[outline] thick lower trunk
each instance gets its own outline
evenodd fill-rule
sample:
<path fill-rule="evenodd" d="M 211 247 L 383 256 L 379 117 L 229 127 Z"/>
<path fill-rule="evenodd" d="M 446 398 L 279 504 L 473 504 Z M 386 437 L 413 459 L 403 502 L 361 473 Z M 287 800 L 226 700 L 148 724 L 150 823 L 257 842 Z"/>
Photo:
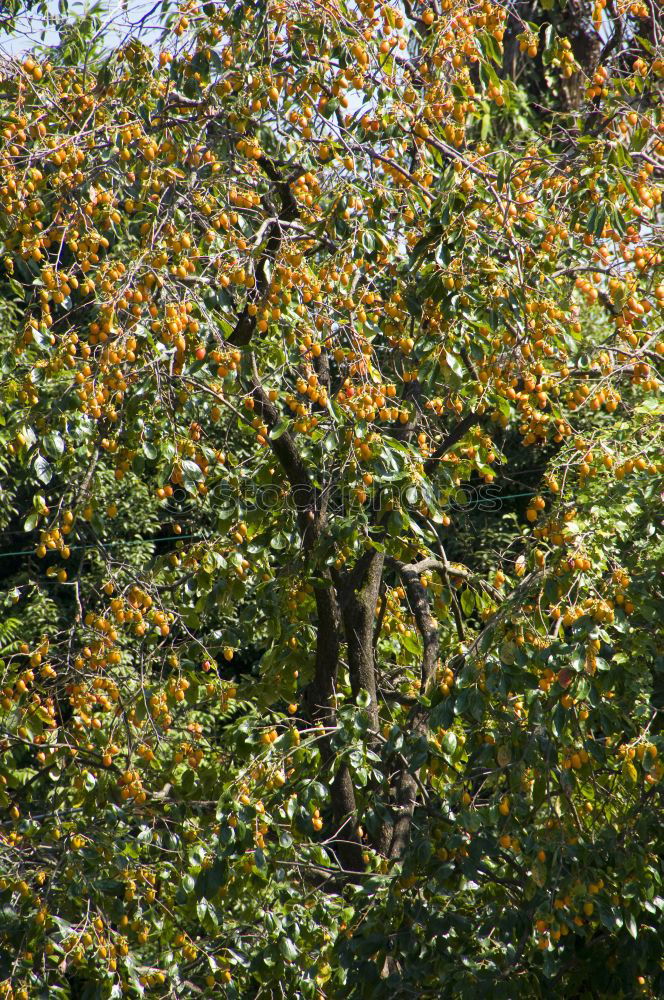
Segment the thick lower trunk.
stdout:
<path fill-rule="evenodd" d="M 340 591 L 341 611 L 348 654 L 348 660 L 352 693 L 355 698 L 363 688 L 371 699 L 367 709 L 371 730 L 378 731 L 378 713 L 374 653 L 374 627 L 384 565 L 384 554 L 373 550 L 360 558 L 354 568 L 342 581 Z"/>
<path fill-rule="evenodd" d="M 435 675 L 440 651 L 438 625 L 431 614 L 426 590 L 422 584 L 417 566 L 413 565 L 400 565 L 400 571 L 423 644 L 423 654 L 421 668 L 421 693 L 426 693 Z M 391 859 L 398 859 L 403 853 L 408 843 L 414 813 L 417 801 L 417 782 L 414 772 L 405 766 L 401 771 L 397 780 L 395 818 L 392 830 L 388 854 Z M 424 736 L 428 728 L 428 710 L 418 705 L 411 716 L 411 732 L 414 737 Z"/>
<path fill-rule="evenodd" d="M 341 622 L 339 608 L 331 579 L 328 586 L 316 586 L 315 593 L 318 622 L 314 678 L 307 691 L 307 701 L 312 720 L 320 723 L 325 727 L 326 733 L 321 742 L 321 756 L 325 767 L 331 767 L 335 757 L 331 734 L 336 725 L 336 715 L 334 700 L 338 670 Z M 362 849 L 357 831 L 356 806 L 353 785 L 347 766 L 343 764 L 337 772 L 330 789 L 335 824 L 338 832 L 333 848 L 341 865 L 345 870 L 353 872 L 363 870 Z"/>
<path fill-rule="evenodd" d="M 390 859 L 395 860 L 401 857 L 409 841 L 412 822 L 417 802 L 418 785 L 414 773 L 406 767 L 400 772 L 397 784 L 396 795 L 395 818 L 391 833 L 388 855 Z M 428 712 L 423 709 L 417 709 L 413 722 L 411 731 L 413 735 L 418 736 L 426 732 L 428 725 Z"/>

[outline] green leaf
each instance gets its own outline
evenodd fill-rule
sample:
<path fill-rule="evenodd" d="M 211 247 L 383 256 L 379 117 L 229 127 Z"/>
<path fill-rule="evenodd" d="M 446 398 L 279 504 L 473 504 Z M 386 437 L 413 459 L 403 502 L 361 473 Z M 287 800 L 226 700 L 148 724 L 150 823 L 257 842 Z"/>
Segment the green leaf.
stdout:
<path fill-rule="evenodd" d="M 461 594 L 460 603 L 465 615 L 470 616 L 475 609 L 475 596 L 472 590 L 465 588 Z"/>
<path fill-rule="evenodd" d="M 60 433 L 56 431 L 52 431 L 44 437 L 43 442 L 44 449 L 49 456 L 54 459 L 59 457 L 65 452 L 65 443 L 64 439 Z"/>
<path fill-rule="evenodd" d="M 489 58 L 498 65 L 502 65 L 502 54 L 501 47 L 492 34 L 487 31 L 481 33 L 480 40 L 481 46 L 488 58 Z"/>
<path fill-rule="evenodd" d="M 23 524 L 23 528 L 25 532 L 30 532 L 34 530 L 37 525 L 39 521 L 39 515 L 35 510 L 26 517 Z"/>
<path fill-rule="evenodd" d="M 362 244 L 365 251 L 370 254 L 374 251 L 375 247 L 375 240 L 374 236 L 370 230 L 364 229 L 362 236 Z"/>
<path fill-rule="evenodd" d="M 182 475 L 185 482 L 201 482 L 204 478 L 203 472 L 196 462 L 186 458 L 182 463 Z"/>
<path fill-rule="evenodd" d="M 371 704 L 371 697 L 368 691 L 364 689 L 360 689 L 356 698 L 356 702 L 359 707 L 367 709 Z"/>
<path fill-rule="evenodd" d="M 276 425 L 269 431 L 269 438 L 274 441 L 279 439 L 290 427 L 291 421 L 284 417 L 282 417 Z"/>
<path fill-rule="evenodd" d="M 602 205 L 597 210 L 592 229 L 588 225 L 589 232 L 591 232 L 595 235 L 601 235 L 606 221 L 606 208 Z"/>
<path fill-rule="evenodd" d="M 445 352 L 445 357 L 448 367 L 460 378 L 462 378 L 464 374 L 464 368 L 462 362 L 453 354 L 449 352 Z"/>
<path fill-rule="evenodd" d="M 37 479 L 46 486 L 52 480 L 53 474 L 52 468 L 45 458 L 41 454 L 37 454 L 34 461 L 33 466 Z"/>
<path fill-rule="evenodd" d="M 297 960 L 299 954 L 298 950 L 289 937 L 282 937 L 279 941 L 279 950 L 284 959 L 289 962 L 293 962 Z"/>

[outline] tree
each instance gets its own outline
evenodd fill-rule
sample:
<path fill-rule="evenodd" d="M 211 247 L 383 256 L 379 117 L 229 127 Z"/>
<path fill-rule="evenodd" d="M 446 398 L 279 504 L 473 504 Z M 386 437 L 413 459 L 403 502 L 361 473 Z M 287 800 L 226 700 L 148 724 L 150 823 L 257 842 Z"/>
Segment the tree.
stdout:
<path fill-rule="evenodd" d="M 252 4 L 192 3 L 124 22 L 99 8 L 58 21 L 59 42 L 3 61 L 0 82 L 2 311 L 2 554 L 6 618 L 0 637 L 1 974 L 3 997 L 497 997 L 661 996 L 663 667 L 656 626 L 661 619 L 661 310 L 662 47 L 651 4 L 509 3 L 265 0 Z"/>

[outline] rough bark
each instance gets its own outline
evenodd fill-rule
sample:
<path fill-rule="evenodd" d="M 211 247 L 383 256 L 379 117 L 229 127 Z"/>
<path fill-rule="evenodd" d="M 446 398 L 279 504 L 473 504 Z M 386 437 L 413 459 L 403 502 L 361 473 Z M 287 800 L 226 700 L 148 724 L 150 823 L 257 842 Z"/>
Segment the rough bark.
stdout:
<path fill-rule="evenodd" d="M 297 219 L 299 215 L 297 204 L 289 184 L 305 171 L 299 168 L 287 176 L 282 176 L 276 165 L 267 156 L 261 156 L 257 162 L 273 183 L 273 190 L 281 202 L 277 212 L 270 203 L 266 206 L 274 215 L 267 227 L 265 248 L 256 266 L 255 275 L 255 286 L 248 298 L 247 303 L 238 318 L 235 327 L 228 337 L 228 342 L 236 346 L 249 346 L 256 329 L 256 317 L 249 314 L 249 305 L 255 304 L 264 298 L 269 288 L 269 265 L 277 259 L 281 247 L 284 225 Z"/>
<path fill-rule="evenodd" d="M 321 739 L 321 757 L 325 769 L 332 765 L 335 755 L 331 735 L 336 725 L 336 714 L 334 700 L 340 649 L 340 614 L 335 592 L 330 579 L 329 586 L 318 585 L 314 591 L 318 618 L 314 677 L 306 692 L 306 700 L 312 720 L 324 725 L 327 734 Z M 334 848 L 342 867 L 348 871 L 363 871 L 362 850 L 355 817 L 356 805 L 352 780 L 347 766 L 343 763 L 335 775 L 331 788 L 331 798 L 337 832 Z"/>
<path fill-rule="evenodd" d="M 317 633 L 314 677 L 305 696 L 312 720 L 321 723 L 326 731 L 321 743 L 321 759 L 326 769 L 333 765 L 335 755 L 331 735 L 336 725 L 334 699 L 339 660 L 341 625 L 341 616 L 335 590 L 328 570 L 321 573 L 324 581 L 314 589 L 317 613 Z M 272 449 L 281 464 L 292 488 L 304 552 L 311 553 L 326 524 L 325 506 L 320 493 L 311 483 L 308 472 L 291 434 L 287 431 L 271 442 Z M 342 764 L 333 779 L 330 790 L 332 807 L 337 830 L 333 848 L 342 867 L 351 873 L 363 870 L 361 843 L 357 832 L 355 795 L 350 774 L 346 765 Z M 280 414 L 255 378 L 252 382 L 252 394 L 256 409 L 269 428 L 276 426 Z M 372 702 L 375 707 L 375 680 Z"/>
<path fill-rule="evenodd" d="M 378 714 L 373 637 L 377 602 L 379 597 L 384 563 L 384 554 L 373 549 L 361 556 L 353 569 L 339 580 L 338 587 L 347 651 L 352 693 L 356 698 L 362 688 L 369 693 L 370 703 L 367 709 L 371 730 L 378 731 Z"/>
<path fill-rule="evenodd" d="M 421 667 L 421 693 L 425 695 L 434 676 L 440 653 L 438 626 L 430 611 L 426 591 L 420 580 L 420 575 L 423 570 L 419 564 L 396 564 L 403 581 L 423 644 L 423 653 Z M 397 783 L 395 817 L 388 853 L 391 859 L 399 858 L 407 845 L 417 800 L 418 785 L 415 773 L 405 766 L 401 771 Z M 428 726 L 428 709 L 418 704 L 414 709 L 411 718 L 412 727 L 411 732 L 417 738 L 426 733 Z"/>
<path fill-rule="evenodd" d="M 414 773 L 404 766 L 399 775 L 396 792 L 395 818 L 391 833 L 388 854 L 390 859 L 395 860 L 401 857 L 408 843 L 414 813 L 417 802 L 418 785 Z M 425 733 L 428 727 L 428 711 L 418 705 L 413 712 L 411 732 L 417 738 Z"/>

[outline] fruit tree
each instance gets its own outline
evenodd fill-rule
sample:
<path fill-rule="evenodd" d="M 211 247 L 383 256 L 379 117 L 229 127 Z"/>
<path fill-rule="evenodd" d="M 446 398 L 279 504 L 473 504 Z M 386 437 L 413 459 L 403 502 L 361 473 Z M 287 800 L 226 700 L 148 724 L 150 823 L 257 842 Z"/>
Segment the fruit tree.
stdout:
<path fill-rule="evenodd" d="M 0 998 L 86 1000 L 121 997 L 372 998 L 662 997 L 663 993 L 664 724 L 662 455 L 664 54 L 656 0 L 240 0 L 85 7 L 11 0 L 0 14 L 0 829 Z"/>

